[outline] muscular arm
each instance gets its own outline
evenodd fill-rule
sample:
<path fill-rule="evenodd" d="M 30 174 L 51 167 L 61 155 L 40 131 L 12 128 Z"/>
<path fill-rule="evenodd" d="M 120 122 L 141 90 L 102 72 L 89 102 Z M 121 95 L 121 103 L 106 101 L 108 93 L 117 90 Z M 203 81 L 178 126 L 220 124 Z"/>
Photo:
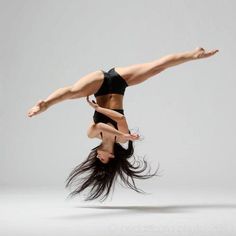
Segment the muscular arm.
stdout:
<path fill-rule="evenodd" d="M 95 110 L 107 116 L 113 120 L 115 120 L 117 122 L 122 121 L 120 120 L 125 119 L 125 116 L 122 114 L 116 111 L 109 109 L 98 106 Z"/>

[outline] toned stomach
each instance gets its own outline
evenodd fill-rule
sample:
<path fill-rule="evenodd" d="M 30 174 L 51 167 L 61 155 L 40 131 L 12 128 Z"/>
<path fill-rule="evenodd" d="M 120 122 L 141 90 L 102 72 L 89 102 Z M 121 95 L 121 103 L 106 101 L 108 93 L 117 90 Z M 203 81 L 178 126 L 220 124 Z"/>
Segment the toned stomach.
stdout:
<path fill-rule="evenodd" d="M 96 97 L 96 101 L 99 106 L 110 109 L 123 109 L 123 98 L 124 96 L 120 94 L 106 94 L 108 95 L 104 95 L 98 96 Z"/>

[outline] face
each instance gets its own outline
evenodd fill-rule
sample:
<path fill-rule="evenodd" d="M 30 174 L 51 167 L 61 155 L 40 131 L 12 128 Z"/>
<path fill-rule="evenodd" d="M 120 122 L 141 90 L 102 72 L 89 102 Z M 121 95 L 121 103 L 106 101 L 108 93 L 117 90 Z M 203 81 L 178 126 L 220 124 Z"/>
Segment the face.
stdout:
<path fill-rule="evenodd" d="M 114 158 L 115 157 L 114 154 L 108 152 L 103 150 L 97 150 L 97 158 L 100 159 L 101 162 L 105 164 L 109 162 L 110 158 Z"/>

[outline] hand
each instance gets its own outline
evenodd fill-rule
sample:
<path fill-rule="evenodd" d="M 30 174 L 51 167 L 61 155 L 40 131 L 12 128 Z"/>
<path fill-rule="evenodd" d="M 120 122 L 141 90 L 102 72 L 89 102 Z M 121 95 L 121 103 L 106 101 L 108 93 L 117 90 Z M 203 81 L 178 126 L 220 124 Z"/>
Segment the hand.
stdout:
<path fill-rule="evenodd" d="M 210 57 L 211 56 L 218 52 L 219 50 L 217 49 L 209 51 L 206 52 L 204 48 L 199 47 L 195 49 L 193 53 L 193 59 L 197 59 Z"/>
<path fill-rule="evenodd" d="M 39 100 L 36 104 L 36 105 L 31 108 L 28 112 L 28 116 L 31 117 L 40 113 L 44 111 L 48 108 L 46 102 L 42 100 Z"/>
<path fill-rule="evenodd" d="M 89 96 L 87 96 L 87 101 L 91 107 L 92 107 L 96 110 L 99 106 L 93 99 L 92 102 L 89 100 Z"/>
<path fill-rule="evenodd" d="M 137 134 L 124 134 L 124 138 L 127 140 L 129 140 L 134 141 L 139 139 L 141 137 Z"/>

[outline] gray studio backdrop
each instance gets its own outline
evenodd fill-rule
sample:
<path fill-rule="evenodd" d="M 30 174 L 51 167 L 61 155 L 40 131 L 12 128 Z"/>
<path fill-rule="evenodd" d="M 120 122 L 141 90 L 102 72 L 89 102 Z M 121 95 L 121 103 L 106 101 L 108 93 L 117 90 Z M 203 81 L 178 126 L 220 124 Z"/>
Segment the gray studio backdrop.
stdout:
<path fill-rule="evenodd" d="M 135 144 L 137 156 L 146 156 L 154 169 L 160 164 L 161 178 L 138 182 L 139 186 L 150 192 L 162 187 L 169 188 L 180 187 L 209 188 L 213 187 L 230 189 L 235 188 L 236 166 L 235 153 L 236 139 L 236 103 L 235 54 L 236 50 L 235 1 L 173 1 L 143 1 L 132 0 L 113 1 L 109 0 L 93 1 L 26 1 L 0 0 L 0 76 L 1 82 L 0 101 L 1 105 L 0 116 L 1 121 L 0 180 L 1 187 L 22 188 L 30 188 L 44 186 L 63 189 L 65 179 L 71 170 L 85 158 L 92 147 L 98 144 L 99 140 L 88 139 L 86 135 L 87 127 L 92 120 L 93 110 L 87 104 L 85 99 L 65 101 L 52 107 L 46 112 L 31 118 L 27 117 L 27 111 L 40 99 L 44 99 L 51 93 L 60 87 L 71 85 L 88 73 L 98 69 L 108 70 L 115 66 L 123 66 L 155 60 L 167 54 L 189 50 L 199 46 L 209 49 L 219 48 L 220 52 L 212 58 L 191 62 L 169 69 L 141 84 L 127 88 L 124 101 L 125 113 L 131 129 L 139 128 L 139 132 L 144 136 L 144 140 Z"/>

